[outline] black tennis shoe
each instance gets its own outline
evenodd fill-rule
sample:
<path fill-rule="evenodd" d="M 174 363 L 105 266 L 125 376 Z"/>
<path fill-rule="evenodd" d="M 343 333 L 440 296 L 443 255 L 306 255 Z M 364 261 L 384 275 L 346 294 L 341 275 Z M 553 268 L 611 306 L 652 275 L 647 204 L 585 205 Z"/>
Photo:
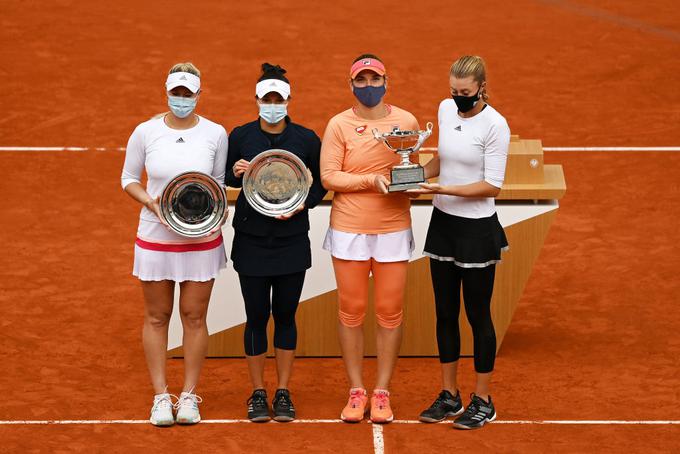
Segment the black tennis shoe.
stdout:
<path fill-rule="evenodd" d="M 496 412 L 490 396 L 488 403 L 473 393 L 471 395 L 471 402 L 463 414 L 454 420 L 453 425 L 455 428 L 462 429 L 472 429 L 481 428 L 483 425 L 496 419 Z"/>
<path fill-rule="evenodd" d="M 274 420 L 280 422 L 288 422 L 295 419 L 295 409 L 291 399 L 289 390 L 285 389 L 278 389 L 275 394 L 272 404 L 272 408 L 274 415 Z"/>
<path fill-rule="evenodd" d="M 440 422 L 449 416 L 455 416 L 460 414 L 464 411 L 462 402 L 459 391 L 454 397 L 448 390 L 442 390 L 439 395 L 429 408 L 423 411 L 420 415 L 420 421 L 430 423 Z"/>
<path fill-rule="evenodd" d="M 265 422 L 271 419 L 269 412 L 267 398 L 266 390 L 262 389 L 256 389 L 247 401 L 248 409 L 248 419 L 253 422 Z"/>

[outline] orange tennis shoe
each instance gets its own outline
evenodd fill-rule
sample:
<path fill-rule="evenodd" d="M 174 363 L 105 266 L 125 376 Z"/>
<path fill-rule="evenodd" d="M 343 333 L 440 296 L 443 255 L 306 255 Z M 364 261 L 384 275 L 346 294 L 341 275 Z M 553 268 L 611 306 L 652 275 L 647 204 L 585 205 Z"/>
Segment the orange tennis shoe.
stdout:
<path fill-rule="evenodd" d="M 389 393 L 387 390 L 375 389 L 371 401 L 370 418 L 373 423 L 388 423 L 394 420 L 394 416 L 390 404 Z"/>
<path fill-rule="evenodd" d="M 364 417 L 367 411 L 367 407 L 368 399 L 366 390 L 362 388 L 351 388 L 349 398 L 347 404 L 342 411 L 341 415 L 341 419 L 346 422 L 360 422 Z"/>

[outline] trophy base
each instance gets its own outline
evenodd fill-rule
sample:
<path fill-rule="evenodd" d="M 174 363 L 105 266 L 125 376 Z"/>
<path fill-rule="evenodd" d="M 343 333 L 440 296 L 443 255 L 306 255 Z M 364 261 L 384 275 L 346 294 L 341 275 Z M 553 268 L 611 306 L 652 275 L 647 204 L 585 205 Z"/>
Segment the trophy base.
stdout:
<path fill-rule="evenodd" d="M 419 184 L 417 183 L 403 183 L 401 184 L 392 184 L 388 186 L 388 192 L 401 192 L 405 191 L 409 189 L 417 189 L 421 188 Z"/>
<path fill-rule="evenodd" d="M 393 168 L 391 172 L 391 183 L 388 187 L 388 192 L 397 192 L 420 188 L 419 183 L 425 182 L 424 173 L 424 167 L 415 164 L 414 166 L 406 168 Z"/>

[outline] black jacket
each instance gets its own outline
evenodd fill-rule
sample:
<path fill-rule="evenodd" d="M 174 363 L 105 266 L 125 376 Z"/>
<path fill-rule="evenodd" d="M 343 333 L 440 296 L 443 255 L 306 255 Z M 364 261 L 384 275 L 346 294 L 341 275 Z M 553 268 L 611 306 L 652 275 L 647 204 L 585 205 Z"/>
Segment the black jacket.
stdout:
<path fill-rule="evenodd" d="M 236 128 L 229 134 L 229 144 L 225 178 L 225 185 L 237 188 L 242 186 L 242 177 L 236 178 L 233 173 L 233 166 L 240 158 L 249 161 L 262 152 L 275 148 L 286 150 L 298 156 L 312 172 L 313 182 L 306 200 L 304 210 L 287 220 L 280 220 L 260 214 L 249 205 L 242 192 L 238 195 L 233 221 L 233 229 L 250 235 L 284 237 L 306 233 L 309 229 L 308 209 L 315 207 L 323 198 L 327 192 L 321 184 L 319 164 L 321 141 L 314 131 L 293 123 L 286 117 L 287 125 L 283 132 L 272 139 L 261 130 L 259 119 Z"/>

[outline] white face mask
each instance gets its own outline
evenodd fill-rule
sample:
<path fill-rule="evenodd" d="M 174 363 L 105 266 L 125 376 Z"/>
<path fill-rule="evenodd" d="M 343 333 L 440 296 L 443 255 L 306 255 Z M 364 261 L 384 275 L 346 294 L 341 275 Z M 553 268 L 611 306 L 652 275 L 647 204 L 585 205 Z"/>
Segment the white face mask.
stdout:
<path fill-rule="evenodd" d="M 196 106 L 197 102 L 197 97 L 190 98 L 186 97 L 178 96 L 174 96 L 168 95 L 168 105 L 173 114 L 180 118 L 185 118 L 193 112 Z"/>
<path fill-rule="evenodd" d="M 259 109 L 259 116 L 267 122 L 271 124 L 275 124 L 279 122 L 284 119 L 287 115 L 287 104 L 268 104 L 258 103 Z"/>

